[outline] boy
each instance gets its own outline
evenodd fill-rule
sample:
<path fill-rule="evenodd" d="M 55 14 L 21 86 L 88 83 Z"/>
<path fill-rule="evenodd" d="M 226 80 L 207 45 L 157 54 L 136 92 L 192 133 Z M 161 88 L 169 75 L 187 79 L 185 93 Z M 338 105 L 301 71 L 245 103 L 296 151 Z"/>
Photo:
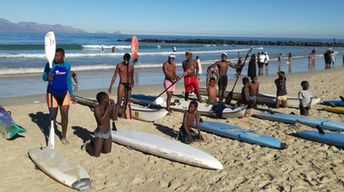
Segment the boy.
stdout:
<path fill-rule="evenodd" d="M 203 102 L 202 101 L 199 90 L 198 78 L 198 74 L 199 70 L 198 65 L 196 61 L 192 59 L 192 53 L 189 51 L 185 52 L 186 60 L 182 62 L 182 64 L 184 72 L 189 71 L 184 77 L 185 95 L 184 97 L 186 102 L 188 100 L 189 94 L 193 92 L 196 93 L 197 97 L 199 102 Z"/>
<path fill-rule="evenodd" d="M 69 108 L 70 104 L 70 97 L 74 103 L 75 99 L 73 93 L 72 83 L 71 76 L 71 66 L 68 62 L 64 61 L 65 55 L 65 51 L 61 48 L 57 48 L 51 70 L 49 67 L 49 63 L 46 64 L 43 74 L 43 81 L 49 81 L 47 92 L 47 102 L 49 109 L 51 106 L 51 101 L 52 99 L 53 115 L 54 124 L 56 124 L 56 119 L 58 108 L 59 106 L 61 115 L 61 120 L 62 134 L 60 139 L 63 144 L 68 144 L 69 142 L 67 139 L 68 115 Z"/>
<path fill-rule="evenodd" d="M 242 79 L 243 85 L 241 93 L 241 104 L 247 105 L 247 108 L 244 116 L 246 116 L 244 117 L 250 116 L 250 110 L 252 106 L 251 107 L 250 96 L 250 91 L 249 87 L 250 83 L 248 78 L 246 77 L 245 77 Z"/>
<path fill-rule="evenodd" d="M 299 91 L 298 96 L 300 103 L 299 107 L 300 109 L 300 115 L 308 116 L 309 112 L 310 108 L 311 110 L 312 97 L 311 92 L 309 90 L 309 82 L 307 81 L 303 81 L 301 82 L 302 90 Z"/>
<path fill-rule="evenodd" d="M 201 136 L 200 129 L 200 116 L 197 111 L 198 104 L 195 100 L 191 101 L 189 105 L 188 109 L 189 110 L 184 113 L 183 122 L 179 132 L 179 136 L 178 136 L 181 141 L 187 144 L 191 144 L 196 137 L 195 133 L 191 128 L 193 124 L 193 123 L 196 119 L 196 125 L 198 132 L 198 139 L 203 140 L 203 137 Z"/>
<path fill-rule="evenodd" d="M 123 55 L 123 62 L 119 64 L 116 65 L 116 68 L 113 76 L 111 82 L 110 86 L 107 93 L 111 94 L 112 88 L 117 76 L 118 73 L 120 77 L 120 79 L 117 92 L 117 100 L 116 107 L 114 115 L 115 115 L 114 118 L 117 119 L 117 117 L 122 101 L 123 95 L 125 92 L 124 99 L 123 110 L 122 114 L 122 118 L 124 113 L 125 118 L 130 118 L 130 111 L 126 110 L 131 99 L 126 97 L 130 95 L 131 89 L 132 89 L 134 85 L 133 70 L 133 66 L 129 63 L 130 59 L 130 55 L 131 54 L 127 53 Z"/>
<path fill-rule="evenodd" d="M 113 117 L 114 101 L 109 99 L 108 94 L 104 92 L 99 92 L 96 97 L 97 100 L 99 104 L 94 108 L 94 115 L 97 122 L 97 127 L 94 134 L 94 140 L 88 143 L 86 143 L 86 149 L 89 154 L 93 156 L 98 157 L 100 156 L 100 153 L 110 153 L 111 151 L 112 145 L 112 141 L 110 125 L 110 119 L 113 119 Z"/>
<path fill-rule="evenodd" d="M 287 98 L 286 81 L 286 77 L 284 71 L 279 71 L 278 73 L 277 71 L 278 77 L 279 78 L 275 80 L 275 84 L 277 89 L 276 98 L 276 108 L 278 109 L 280 107 L 281 101 L 284 109 L 287 105 Z"/>
<path fill-rule="evenodd" d="M 252 107 L 256 108 L 257 103 L 258 99 L 259 89 L 259 81 L 258 83 L 257 78 L 256 76 L 252 76 L 251 78 L 251 82 L 249 84 L 250 100 L 250 104 L 251 102 Z"/>
<path fill-rule="evenodd" d="M 215 105 L 217 101 L 216 85 L 216 81 L 214 77 L 211 77 L 208 83 L 207 89 L 208 97 L 207 104 Z"/>

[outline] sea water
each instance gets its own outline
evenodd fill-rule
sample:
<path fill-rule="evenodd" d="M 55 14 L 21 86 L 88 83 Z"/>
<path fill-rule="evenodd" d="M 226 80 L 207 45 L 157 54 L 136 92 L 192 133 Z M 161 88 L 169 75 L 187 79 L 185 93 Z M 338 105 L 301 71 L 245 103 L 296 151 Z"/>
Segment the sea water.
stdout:
<path fill-rule="evenodd" d="M 57 47 L 65 48 L 66 56 L 65 60 L 69 62 L 72 66 L 72 70 L 77 71 L 79 82 L 79 90 L 97 89 L 108 88 L 116 65 L 122 61 L 123 54 L 130 51 L 130 42 L 118 41 L 130 38 L 133 35 L 115 34 L 63 34 L 57 33 L 56 36 Z M 40 73 L 42 73 L 46 62 L 44 51 L 44 33 L 0 33 L 0 98 L 18 96 L 22 96 L 42 94 L 46 91 L 47 83 L 43 81 Z M 166 62 L 169 54 L 176 54 L 177 74 L 182 74 L 181 62 L 185 59 L 185 51 L 192 50 L 194 57 L 199 56 L 202 62 L 203 73 L 209 65 L 220 59 L 221 52 L 226 52 L 233 63 L 237 62 L 238 55 L 245 57 L 247 50 L 251 47 L 247 45 L 192 44 L 155 43 L 139 43 L 139 62 L 135 64 L 135 85 L 162 84 L 164 78 L 162 70 L 162 63 Z M 284 70 L 287 73 L 303 72 L 311 70 L 324 70 L 324 64 L 323 53 L 331 47 L 278 46 L 255 46 L 253 53 L 262 52 L 268 52 L 270 59 L 269 67 L 266 72 L 264 68 L 264 75 L 275 75 L 278 69 Z M 215 39 L 238 40 L 279 41 L 303 41 L 332 42 L 332 39 L 321 39 L 262 37 L 217 37 L 177 36 L 137 35 L 139 39 L 143 38 L 164 39 Z M 343 49 L 334 47 L 332 50 L 338 52 L 335 66 L 342 66 L 342 61 Z M 310 66 L 307 57 L 314 47 L 316 51 L 315 65 Z M 290 51 L 293 55 L 293 59 L 292 63 L 288 63 L 287 56 Z M 277 62 L 277 58 L 280 52 L 283 54 L 282 62 Z M 228 73 L 232 79 L 236 70 L 230 69 Z M 247 62 L 246 66 L 243 70 L 242 74 L 246 75 L 247 67 Z M 174 46 L 177 48 L 176 52 L 171 51 Z M 344 40 L 338 39 L 335 42 L 344 42 Z M 202 82 L 205 78 L 205 73 L 201 77 Z M 112 54 L 112 47 L 115 47 L 115 52 Z"/>

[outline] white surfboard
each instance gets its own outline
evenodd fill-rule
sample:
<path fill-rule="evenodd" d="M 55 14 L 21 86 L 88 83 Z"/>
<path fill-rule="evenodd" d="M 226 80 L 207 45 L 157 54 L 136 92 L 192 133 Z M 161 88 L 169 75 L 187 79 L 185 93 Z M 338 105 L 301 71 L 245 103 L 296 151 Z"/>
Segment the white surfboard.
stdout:
<path fill-rule="evenodd" d="M 55 55 L 56 48 L 56 44 L 54 32 L 48 32 L 45 36 L 45 56 L 49 63 L 49 67 L 51 70 L 52 66 L 52 63 L 54 59 Z M 51 120 L 50 127 L 48 142 L 48 146 L 50 149 L 54 149 L 55 139 L 54 140 L 55 135 L 54 128 L 54 122 L 55 121 Z M 49 107 L 51 107 L 50 105 Z"/>
<path fill-rule="evenodd" d="M 112 131 L 112 141 L 131 148 L 147 153 L 161 157 L 175 161 L 181 162 L 187 164 L 210 169 L 223 169 L 223 165 L 213 156 L 203 151 L 175 140 L 168 139 L 163 137 L 146 133 L 121 129 L 116 131 Z"/>
<path fill-rule="evenodd" d="M 32 160 L 41 170 L 54 179 L 59 182 L 69 187 L 79 190 L 85 190 L 89 189 L 91 185 L 91 181 L 89 176 L 86 170 L 78 163 L 69 160 L 65 157 L 63 153 L 48 148 L 42 149 L 36 148 L 38 149 L 32 149 L 28 151 L 28 155 Z"/>

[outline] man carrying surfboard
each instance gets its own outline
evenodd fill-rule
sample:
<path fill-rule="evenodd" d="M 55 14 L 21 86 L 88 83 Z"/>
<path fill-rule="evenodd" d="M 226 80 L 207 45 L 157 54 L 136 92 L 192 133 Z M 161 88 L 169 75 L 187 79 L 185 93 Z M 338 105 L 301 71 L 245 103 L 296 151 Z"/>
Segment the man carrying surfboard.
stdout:
<path fill-rule="evenodd" d="M 48 85 L 47 94 L 47 98 L 48 108 L 51 104 L 51 97 L 52 99 L 53 108 L 54 114 L 54 124 L 56 123 L 56 119 L 58 108 L 60 106 L 61 117 L 62 135 L 60 139 L 63 144 L 67 144 L 69 143 L 66 138 L 67 133 L 68 119 L 68 114 L 70 102 L 70 97 L 74 102 L 74 100 L 71 76 L 71 65 L 67 62 L 64 61 L 65 55 L 65 51 L 61 48 L 57 48 L 51 70 L 50 70 L 48 62 L 46 65 L 43 74 L 43 80 L 52 82 Z"/>
<path fill-rule="evenodd" d="M 120 79 L 117 92 L 117 100 L 114 118 L 117 119 L 118 114 L 122 101 L 123 95 L 125 95 L 124 100 L 124 105 L 130 103 L 130 98 L 126 98 L 126 95 L 131 95 L 129 94 L 123 94 L 126 92 L 130 92 L 134 85 L 133 71 L 133 67 L 131 63 L 130 65 L 130 57 L 131 57 L 129 53 L 125 53 L 123 57 L 123 62 L 119 64 L 116 65 L 116 68 L 110 84 L 110 86 L 107 93 L 111 94 L 113 85 L 116 80 L 117 74 L 119 74 Z M 126 118 L 130 118 L 130 114 L 126 114 L 124 109 L 121 116 Z M 123 109 L 127 107 L 123 106 Z"/>

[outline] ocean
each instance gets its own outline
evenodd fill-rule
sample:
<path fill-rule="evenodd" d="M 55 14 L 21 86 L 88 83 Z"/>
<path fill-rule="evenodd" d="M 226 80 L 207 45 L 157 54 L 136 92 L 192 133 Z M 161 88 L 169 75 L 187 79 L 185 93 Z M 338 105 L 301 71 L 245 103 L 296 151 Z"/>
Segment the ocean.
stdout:
<path fill-rule="evenodd" d="M 118 41 L 129 38 L 133 35 L 115 34 L 63 34 L 57 33 L 56 36 L 57 47 L 65 48 L 66 56 L 65 60 L 72 64 L 72 70 L 77 71 L 79 82 L 79 90 L 97 89 L 108 88 L 114 71 L 115 65 L 121 62 L 123 54 L 130 51 L 130 42 Z M 19 96 L 24 96 L 41 94 L 46 91 L 47 82 L 43 81 L 40 73 L 43 71 L 46 61 L 44 54 L 44 33 L 0 33 L 0 98 Z M 181 73 L 181 62 L 185 59 L 184 55 L 185 51 L 191 49 L 194 56 L 199 56 L 202 62 L 203 71 L 206 71 L 207 66 L 220 59 L 220 53 L 225 52 L 228 54 L 231 61 L 236 62 L 238 54 L 243 57 L 245 56 L 247 51 L 250 47 L 246 45 L 192 44 L 150 43 L 139 43 L 139 61 L 135 66 L 135 79 L 136 85 L 162 84 L 163 79 L 163 75 L 161 67 L 163 62 L 167 61 L 167 56 L 172 53 L 176 55 L 177 73 Z M 271 60 L 267 74 L 274 76 L 279 68 L 287 73 L 292 73 L 316 70 L 324 70 L 324 64 L 323 53 L 331 47 L 277 46 L 255 46 L 254 54 L 262 51 L 267 52 Z M 274 41 L 303 41 L 332 42 L 334 39 L 316 38 L 288 38 L 266 37 L 254 37 L 182 36 L 142 35 L 137 35 L 138 38 L 165 39 L 210 39 L 243 40 Z M 335 63 L 335 67 L 342 67 L 343 48 L 335 47 L 331 49 L 337 53 L 337 58 Z M 316 54 L 315 64 L 310 66 L 308 62 L 308 55 L 314 47 Z M 293 62 L 290 64 L 286 59 L 289 52 L 293 54 Z M 280 52 L 283 54 L 282 62 L 277 62 L 277 58 Z M 229 78 L 233 78 L 235 70 L 229 69 Z M 173 45 L 177 48 L 177 52 L 172 52 Z M 344 39 L 336 39 L 336 42 L 344 42 Z M 201 77 L 202 82 L 205 78 L 205 73 Z M 112 53 L 112 49 L 115 45 L 115 53 Z M 247 71 L 244 67 L 243 74 Z"/>

